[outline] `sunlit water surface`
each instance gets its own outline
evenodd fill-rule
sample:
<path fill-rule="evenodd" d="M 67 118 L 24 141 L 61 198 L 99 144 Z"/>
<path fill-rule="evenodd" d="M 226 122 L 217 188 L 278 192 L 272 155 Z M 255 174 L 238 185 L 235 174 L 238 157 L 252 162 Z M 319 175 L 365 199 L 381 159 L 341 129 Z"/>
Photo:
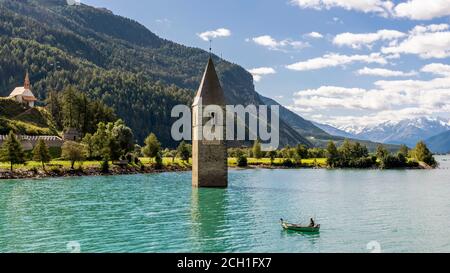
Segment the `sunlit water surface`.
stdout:
<path fill-rule="evenodd" d="M 143 175 L 0 181 L 0 252 L 66 252 L 76 250 L 83 252 L 369 252 L 367 244 L 375 240 L 383 252 L 450 252 L 450 156 L 439 157 L 441 168 L 434 170 L 329 170 L 319 169 L 283 170 L 230 170 L 230 185 L 228 189 L 191 189 L 191 173 L 171 173 Z M 284 218 L 294 222 L 307 222 L 310 217 L 315 217 L 322 227 L 320 234 L 308 235 L 283 231 L 278 220 Z"/>

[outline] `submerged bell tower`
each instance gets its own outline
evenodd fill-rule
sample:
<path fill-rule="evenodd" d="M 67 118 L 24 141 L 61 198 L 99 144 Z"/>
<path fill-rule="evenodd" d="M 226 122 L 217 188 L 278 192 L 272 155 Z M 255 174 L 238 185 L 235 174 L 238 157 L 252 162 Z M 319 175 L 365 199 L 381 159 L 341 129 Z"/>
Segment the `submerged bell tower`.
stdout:
<path fill-rule="evenodd" d="M 193 160 L 192 167 L 192 183 L 193 187 L 213 187 L 224 188 L 228 186 L 228 176 L 227 149 L 225 141 L 225 98 L 214 65 L 212 58 L 210 56 L 199 88 L 194 100 L 192 107 L 192 132 L 193 136 L 192 145 L 192 156 Z"/>

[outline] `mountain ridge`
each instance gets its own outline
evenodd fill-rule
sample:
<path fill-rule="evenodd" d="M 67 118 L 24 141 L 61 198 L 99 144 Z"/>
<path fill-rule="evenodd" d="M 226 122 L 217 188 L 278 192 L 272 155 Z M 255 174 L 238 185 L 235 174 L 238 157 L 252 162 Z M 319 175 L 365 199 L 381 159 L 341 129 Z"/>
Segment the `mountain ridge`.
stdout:
<path fill-rule="evenodd" d="M 18 1 L 0 0 L 0 95 L 7 96 L 12 88 L 22 83 L 24 70 L 29 70 L 35 95 L 42 100 L 46 98 L 47 92 L 51 90 L 61 92 L 65 86 L 72 85 L 92 98 L 98 99 L 115 109 L 116 113 L 134 130 L 137 138 L 141 143 L 149 132 L 157 132 L 163 144 L 169 146 L 177 145 L 171 139 L 169 125 L 174 121 L 170 117 L 170 109 L 177 104 L 190 105 L 209 55 L 207 51 L 178 44 L 161 38 L 136 21 L 115 15 L 111 12 L 85 5 L 70 6 L 63 0 L 24 0 Z M 255 89 L 252 75 L 243 68 L 213 55 L 219 77 L 226 95 L 227 104 L 261 105 L 263 103 Z M 299 133 L 282 120 L 280 124 L 280 132 L 281 146 L 301 143 L 311 147 L 310 142 Z"/>
<path fill-rule="evenodd" d="M 411 118 L 398 121 L 385 121 L 372 126 L 362 126 L 358 127 L 352 126 L 347 126 L 336 128 L 350 134 L 357 138 L 378 142 L 392 144 L 404 144 L 413 148 L 418 141 L 427 139 L 433 136 L 437 135 L 450 129 L 450 119 L 439 117 L 434 118 L 430 117 L 418 117 L 416 118 Z"/>
<path fill-rule="evenodd" d="M 425 142 L 433 153 L 438 153 L 442 154 L 446 153 L 450 153 L 450 130 L 445 132 L 444 132 L 434 136 L 426 140 L 425 141 Z"/>

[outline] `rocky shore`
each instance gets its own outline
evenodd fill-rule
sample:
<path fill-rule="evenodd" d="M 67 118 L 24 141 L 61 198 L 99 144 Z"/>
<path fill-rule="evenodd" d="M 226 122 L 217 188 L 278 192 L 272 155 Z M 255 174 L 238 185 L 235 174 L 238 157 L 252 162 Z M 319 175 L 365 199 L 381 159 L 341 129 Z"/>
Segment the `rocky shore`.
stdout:
<path fill-rule="evenodd" d="M 0 170 L 0 180 L 13 179 L 34 179 L 54 177 L 68 177 L 91 176 L 104 176 L 119 175 L 142 174 L 160 173 L 169 172 L 175 172 L 190 171 L 190 168 L 177 165 L 168 165 L 161 168 L 155 168 L 151 166 L 135 167 L 130 166 L 126 167 L 113 167 L 107 172 L 102 172 L 101 168 L 93 167 L 86 168 L 80 169 L 66 169 L 64 168 L 56 170 L 54 169 L 50 169 L 45 171 L 41 169 L 37 170 L 23 170 L 19 169 L 12 171 Z"/>

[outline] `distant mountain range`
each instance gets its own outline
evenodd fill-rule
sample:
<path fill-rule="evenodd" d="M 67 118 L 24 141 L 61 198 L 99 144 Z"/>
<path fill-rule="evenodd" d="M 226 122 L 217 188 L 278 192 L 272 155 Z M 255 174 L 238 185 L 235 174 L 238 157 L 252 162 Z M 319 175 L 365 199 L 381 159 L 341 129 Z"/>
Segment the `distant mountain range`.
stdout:
<path fill-rule="evenodd" d="M 336 128 L 332 126 L 316 123 L 316 126 L 333 135 L 345 137 L 384 143 L 391 144 L 404 144 L 410 147 L 414 147 L 418 141 L 428 139 L 450 130 L 450 119 L 442 118 L 421 117 L 417 118 L 407 119 L 395 122 L 393 121 L 384 122 L 373 126 L 355 126 L 353 125 Z"/>
<path fill-rule="evenodd" d="M 440 154 L 446 153 L 450 153 L 450 131 L 447 131 L 430 138 L 425 141 L 428 146 L 432 152 L 436 153 L 442 153 Z"/>
<path fill-rule="evenodd" d="M 315 126 L 321 129 L 329 134 L 336 136 L 347 138 L 355 138 L 357 137 L 353 134 L 337 128 L 330 125 L 318 123 L 319 122 L 313 122 Z"/>

